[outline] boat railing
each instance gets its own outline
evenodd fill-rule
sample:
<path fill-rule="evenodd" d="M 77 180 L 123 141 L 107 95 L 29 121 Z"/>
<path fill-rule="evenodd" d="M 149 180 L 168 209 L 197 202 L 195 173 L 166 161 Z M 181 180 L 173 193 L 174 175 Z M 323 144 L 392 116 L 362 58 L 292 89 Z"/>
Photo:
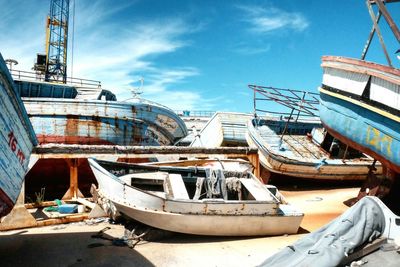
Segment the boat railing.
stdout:
<path fill-rule="evenodd" d="M 319 94 L 306 91 L 290 89 L 286 89 L 264 86 L 252 85 L 248 85 L 251 90 L 253 90 L 253 95 L 254 115 L 257 119 L 259 112 L 268 114 L 266 115 L 275 114 L 279 114 L 281 119 L 285 118 L 286 122 L 281 137 L 281 142 L 288 129 L 289 122 L 292 121 L 297 122 L 299 119 L 304 120 L 311 117 L 318 117 Z M 266 102 L 275 102 L 285 107 L 290 110 L 290 113 L 288 112 L 273 110 L 271 106 L 267 109 L 260 108 L 260 103 L 262 106 L 267 106 Z"/>
<path fill-rule="evenodd" d="M 190 110 L 175 110 L 175 113 L 179 115 L 179 116 L 188 117 L 212 117 L 215 113 L 215 111 L 210 111 L 194 110 L 188 111 Z"/>
<path fill-rule="evenodd" d="M 21 70 L 17 70 L 11 69 L 10 72 L 14 80 L 21 80 L 37 82 L 49 82 L 62 83 L 61 81 L 54 79 L 50 79 L 46 80 L 44 74 L 36 72 L 25 71 Z M 86 87 L 90 87 L 101 88 L 101 82 L 99 81 L 79 78 L 73 77 L 67 77 L 67 81 L 66 84 L 75 86 Z"/>
<path fill-rule="evenodd" d="M 267 86 L 251 85 L 247 85 L 253 92 L 253 103 L 254 113 L 257 117 L 257 113 L 274 114 L 281 115 L 279 116 L 286 118 L 289 114 L 289 119 L 297 118 L 294 120 L 304 117 L 318 117 L 319 94 L 301 90 L 285 89 Z M 283 106 L 287 111 L 277 109 L 271 105 L 269 105 L 270 102 L 274 102 Z"/>

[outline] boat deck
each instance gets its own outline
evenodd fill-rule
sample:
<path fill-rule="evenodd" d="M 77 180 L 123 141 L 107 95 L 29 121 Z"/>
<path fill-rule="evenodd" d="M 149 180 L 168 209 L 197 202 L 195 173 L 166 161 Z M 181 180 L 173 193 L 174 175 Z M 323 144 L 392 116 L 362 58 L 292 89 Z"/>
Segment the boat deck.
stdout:
<path fill-rule="evenodd" d="M 312 161 L 318 159 L 324 158 L 329 158 L 329 153 L 324 151 L 317 145 L 312 142 L 308 136 L 304 135 L 296 135 L 288 134 L 284 135 L 282 139 L 276 132 L 267 126 L 260 126 L 259 131 L 261 136 L 265 141 L 268 145 L 271 150 L 279 153 L 289 157 L 303 158 L 303 160 L 307 160 Z"/>

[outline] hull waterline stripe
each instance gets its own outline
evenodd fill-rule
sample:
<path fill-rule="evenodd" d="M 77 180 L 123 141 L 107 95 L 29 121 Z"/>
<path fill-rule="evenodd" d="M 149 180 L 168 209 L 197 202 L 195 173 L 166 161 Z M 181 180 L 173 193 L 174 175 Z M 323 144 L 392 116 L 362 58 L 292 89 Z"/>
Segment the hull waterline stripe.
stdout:
<path fill-rule="evenodd" d="M 386 109 L 390 109 L 390 112 L 389 112 L 378 107 L 373 106 L 372 103 L 369 104 L 361 101 L 360 96 L 345 92 L 341 90 L 326 86 L 322 85 L 322 87 L 319 87 L 319 91 L 324 94 L 343 100 L 362 107 L 376 113 L 393 120 L 397 122 L 400 122 L 400 111 L 396 109 L 391 108 L 381 104 L 379 104 L 386 107 Z M 331 88 L 329 89 L 326 88 Z"/>

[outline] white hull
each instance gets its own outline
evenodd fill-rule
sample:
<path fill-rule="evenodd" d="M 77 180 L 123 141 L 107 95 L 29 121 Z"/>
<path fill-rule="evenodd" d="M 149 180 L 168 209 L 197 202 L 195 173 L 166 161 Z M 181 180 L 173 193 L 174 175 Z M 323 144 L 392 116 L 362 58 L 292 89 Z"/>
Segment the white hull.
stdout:
<path fill-rule="evenodd" d="M 222 236 L 256 236 L 271 235 L 292 234 L 297 232 L 304 214 L 287 204 L 283 204 L 258 181 L 261 189 L 268 191 L 270 195 L 262 196 L 263 200 L 239 200 L 205 199 L 200 200 L 186 199 L 169 199 L 159 191 L 157 194 L 130 186 L 108 172 L 93 160 L 89 158 L 89 162 L 99 184 L 99 194 L 112 202 L 120 213 L 145 224 L 158 228 L 170 231 L 190 234 Z"/>
<path fill-rule="evenodd" d="M 132 208 L 125 205 L 113 202 L 117 210 L 129 217 L 148 225 L 165 230 L 189 234 L 217 236 L 255 236 L 272 235 L 293 234 L 297 233 L 300 224 L 303 216 L 288 216 L 266 215 L 261 216 L 247 215 L 201 215 L 181 214 Z"/>

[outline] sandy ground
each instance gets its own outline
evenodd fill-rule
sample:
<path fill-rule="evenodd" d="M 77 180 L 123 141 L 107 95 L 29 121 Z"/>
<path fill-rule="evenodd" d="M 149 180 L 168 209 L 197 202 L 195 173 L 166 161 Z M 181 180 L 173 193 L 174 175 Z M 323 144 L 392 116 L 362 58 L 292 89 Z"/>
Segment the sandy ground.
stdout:
<path fill-rule="evenodd" d="M 141 242 L 132 249 L 125 246 L 117 246 L 113 241 L 91 237 L 107 226 L 111 228 L 105 232 L 107 238 L 119 238 L 124 235 L 124 226 L 104 222 L 91 225 L 84 222 L 20 230 L 8 231 L 0 233 L 0 250 L 1 266 L 141 266 L 257 266 L 271 255 L 300 238 L 306 233 L 317 229 L 344 212 L 348 207 L 343 204 L 344 201 L 357 195 L 359 188 L 328 189 L 309 190 L 281 191 L 286 198 L 305 213 L 299 234 L 287 236 L 248 238 L 227 238 L 194 236 L 179 234 L 154 242 Z"/>

